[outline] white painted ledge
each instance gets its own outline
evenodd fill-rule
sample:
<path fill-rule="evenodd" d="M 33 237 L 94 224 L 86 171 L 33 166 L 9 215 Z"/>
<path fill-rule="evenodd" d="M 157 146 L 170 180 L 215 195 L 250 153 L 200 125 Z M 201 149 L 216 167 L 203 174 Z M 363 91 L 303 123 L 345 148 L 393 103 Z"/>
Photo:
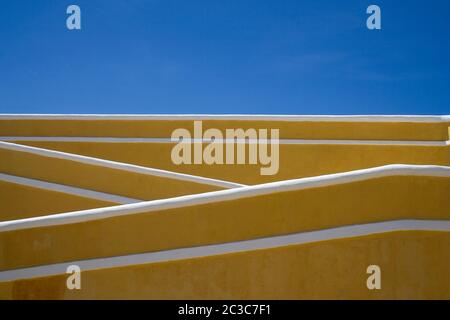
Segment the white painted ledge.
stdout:
<path fill-rule="evenodd" d="M 354 182 L 383 177 L 394 176 L 424 176 L 443 177 L 450 178 L 450 167 L 446 166 L 422 165 L 409 165 L 398 164 L 326 175 L 268 183 L 238 188 L 204 193 L 150 201 L 132 204 L 72 212 L 25 219 L 0 222 L 0 232 L 56 225 L 68 224 L 134 214 L 145 212 L 150 212 L 222 201 L 226 201 L 268 194 L 328 186 Z"/>
<path fill-rule="evenodd" d="M 242 184 L 215 179 L 179 173 L 158 169 L 146 167 L 125 163 L 107 160 L 75 154 L 28 146 L 8 142 L 0 141 L 0 149 L 4 149 L 34 154 L 42 156 L 73 161 L 91 165 L 126 171 L 146 175 L 155 176 L 173 179 L 198 183 L 226 188 L 233 188 L 246 186 Z"/>
<path fill-rule="evenodd" d="M 142 200 L 135 199 L 111 194 L 80 188 L 59 184 L 33 179 L 27 178 L 6 174 L 0 173 L 0 180 L 11 183 L 28 186 L 35 188 L 52 191 L 86 198 L 110 202 L 120 204 L 128 204 L 141 202 Z"/>
<path fill-rule="evenodd" d="M 296 233 L 292 234 L 219 244 L 201 246 L 137 254 L 75 261 L 25 268 L 4 271 L 0 271 L 0 281 L 9 281 L 61 274 L 65 274 L 68 266 L 73 265 L 78 265 L 82 271 L 86 271 L 98 269 L 120 267 L 143 264 L 196 258 L 256 250 L 267 249 L 286 246 L 357 237 L 399 231 L 423 231 L 450 232 L 450 220 L 395 220 L 375 223 L 353 225 L 307 232 Z"/>
<path fill-rule="evenodd" d="M 177 143 L 180 141 L 174 141 L 170 138 L 143 138 L 121 137 L 62 137 L 40 136 L 0 136 L 0 141 L 21 142 L 77 142 L 110 143 Z M 278 139 L 279 144 L 300 145 L 382 145 L 415 146 L 445 146 L 450 145 L 450 141 L 426 141 L 404 140 L 366 140 L 318 139 Z M 252 144 L 264 142 L 271 143 L 271 139 L 216 139 L 215 142 L 224 143 L 247 143 Z M 212 139 L 190 139 L 191 143 L 199 142 L 208 143 L 212 142 Z"/>
<path fill-rule="evenodd" d="M 450 122 L 450 115 L 262 115 L 240 114 L 0 114 L 0 120 L 170 120 L 249 120 L 272 121 L 318 122 L 433 122 Z"/>

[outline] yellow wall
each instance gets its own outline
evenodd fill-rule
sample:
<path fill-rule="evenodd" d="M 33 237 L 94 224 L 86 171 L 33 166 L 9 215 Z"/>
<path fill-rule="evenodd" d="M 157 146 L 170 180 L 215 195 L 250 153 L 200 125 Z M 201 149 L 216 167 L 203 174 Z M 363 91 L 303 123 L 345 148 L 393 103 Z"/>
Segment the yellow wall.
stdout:
<path fill-rule="evenodd" d="M 0 148 L 0 172 L 51 182 L 97 191 L 107 193 L 145 200 L 150 200 L 211 191 L 223 189 L 220 187 L 163 177 L 147 175 L 103 167 L 62 159 L 52 158 L 25 152 L 3 149 Z M 148 158 L 152 158 L 151 154 L 148 154 Z M 141 153 L 140 157 L 145 158 Z"/>
<path fill-rule="evenodd" d="M 333 173 L 348 171 L 390 164 L 429 164 L 450 166 L 450 146 L 397 146 L 375 145 L 280 145 L 280 160 L 279 171 L 276 175 L 266 176 L 260 175 L 261 164 L 253 165 L 244 164 L 228 165 L 174 165 L 171 159 L 171 150 L 175 144 L 169 143 L 105 143 L 83 142 L 42 142 L 18 141 L 23 144 L 85 155 L 134 164 L 213 178 L 248 184 L 254 184 Z"/>
<path fill-rule="evenodd" d="M 87 271 L 81 273 L 81 290 L 67 290 L 66 285 L 67 275 L 62 275 L 30 279 L 0 284 L 0 298 L 29 299 L 171 299 L 371 299 L 450 299 L 450 250 L 450 232 L 427 232 L 411 231 L 409 232 L 395 232 L 361 237 L 327 241 L 269 249 L 175 261 Z M 368 290 L 366 286 L 366 267 L 373 264 L 379 265 L 381 269 L 381 290 Z"/>
<path fill-rule="evenodd" d="M 318 188 L 277 193 L 233 200 L 145 213 L 135 214 L 71 224 L 3 232 L 0 233 L 0 270 L 75 260 L 104 257 L 234 241 L 356 224 L 401 219 L 450 219 L 449 178 L 412 176 L 394 176 Z M 47 239 L 52 239 L 45 245 L 40 245 Z"/>
<path fill-rule="evenodd" d="M 13 220 L 71 211 L 75 211 L 79 210 L 117 205 L 117 203 L 104 201 L 53 191 L 12 183 L 0 180 L 0 193 L 1 197 L 0 206 L 0 221 Z"/>
<path fill-rule="evenodd" d="M 67 275 L 33 278 L 0 283 L 0 299 L 115 299 L 120 298 L 181 299 L 291 299 L 307 298 L 355 299 L 450 299 L 450 232 L 402 231 L 349 238 L 174 261 L 135 265 L 82 272 L 82 291 L 66 289 Z M 146 212 L 76 223 L 0 232 L 0 271 L 56 263 L 182 248 L 260 238 L 351 225 L 402 219 L 450 220 L 450 178 L 415 176 L 392 176 L 316 188 L 275 193 L 207 204 Z M 171 160 L 172 143 L 126 143 L 17 141 L 23 144 L 229 181 L 252 184 L 342 172 L 396 163 L 450 166 L 450 146 L 280 144 L 279 173 L 272 176 L 260 176 L 261 165 L 174 165 Z M 149 200 L 218 190 L 222 188 L 195 183 L 128 172 L 0 148 L 0 172 L 133 198 Z M 234 128 L 280 129 L 280 139 L 428 140 L 449 141 L 449 123 L 364 122 L 203 120 L 203 129 L 216 128 L 223 131 Z M 16 136 L 169 138 L 174 129 L 183 128 L 193 131 L 193 120 L 0 120 L 0 136 Z M 0 181 L 0 221 L 114 205 L 110 203 Z M 371 291 L 366 288 L 366 267 L 372 264 L 380 265 L 382 273 L 382 290 Z"/>
<path fill-rule="evenodd" d="M 234 128 L 275 129 L 280 129 L 280 138 L 319 139 L 352 139 L 395 140 L 449 140 L 448 129 L 450 122 L 439 122 L 435 123 L 417 122 L 358 122 L 292 121 L 216 120 L 202 120 L 204 130 L 211 128 L 216 128 L 223 131 Z M 83 136 L 106 137 L 170 137 L 173 131 L 178 128 L 185 128 L 193 132 L 193 120 L 188 120 L 0 120 L 0 136 Z"/>

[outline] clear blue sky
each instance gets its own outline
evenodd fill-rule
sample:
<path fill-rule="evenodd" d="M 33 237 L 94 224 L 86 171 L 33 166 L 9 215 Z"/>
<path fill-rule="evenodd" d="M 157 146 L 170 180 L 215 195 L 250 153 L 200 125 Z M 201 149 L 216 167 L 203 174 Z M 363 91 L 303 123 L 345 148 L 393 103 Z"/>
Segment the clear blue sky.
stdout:
<path fill-rule="evenodd" d="M 263 114 L 450 114 L 450 0 L 389 1 L 331 0 L 324 1 L 250 0 L 178 0 L 123 0 L 40 0 L 0 1 L 0 113 L 238 113 Z M 82 13 L 82 31 L 69 31 L 66 27 L 66 7 L 71 4 L 80 5 Z M 380 5 L 382 12 L 382 30 L 369 31 L 366 27 L 366 7 L 371 4 Z"/>

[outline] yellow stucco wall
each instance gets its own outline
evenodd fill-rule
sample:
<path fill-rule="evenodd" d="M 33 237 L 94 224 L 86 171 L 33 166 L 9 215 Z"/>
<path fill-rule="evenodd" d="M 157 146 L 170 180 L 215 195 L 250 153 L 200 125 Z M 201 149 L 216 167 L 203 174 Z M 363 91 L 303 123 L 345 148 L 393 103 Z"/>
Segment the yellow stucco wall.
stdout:
<path fill-rule="evenodd" d="M 1 197 L 0 206 L 0 221 L 13 220 L 72 211 L 117 205 L 117 203 L 93 199 L 70 194 L 47 190 L 13 183 L 0 180 L 0 193 Z"/>
<path fill-rule="evenodd" d="M 223 189 L 224 188 L 194 182 L 179 180 L 171 178 L 154 176 L 87 164 L 69 160 L 48 157 L 25 152 L 3 149 L 0 147 L 0 172 L 30 178 L 86 189 L 144 200 L 150 200 L 211 191 Z"/>
<path fill-rule="evenodd" d="M 147 264 L 87 271 L 81 273 L 81 290 L 67 290 L 66 285 L 67 275 L 61 275 L 0 283 L 0 298 L 29 299 L 118 299 L 318 299 L 450 299 L 450 250 L 450 232 L 427 232 L 396 232 L 268 249 L 159 263 Z M 368 290 L 366 286 L 367 277 L 366 268 L 373 264 L 379 265 L 381 269 L 381 290 Z"/>
<path fill-rule="evenodd" d="M 370 235 L 172 261 L 109 268 L 82 272 L 82 290 L 67 290 L 66 285 L 67 274 L 0 282 L 0 299 L 113 299 L 122 298 L 153 299 L 347 299 L 450 299 L 450 231 L 397 231 Z M 89 221 L 0 232 L 0 271 L 74 261 L 216 244 L 368 223 L 405 219 L 450 221 L 450 177 L 406 176 L 375 177 L 368 180 L 253 196 L 238 199 L 149 211 Z M 200 176 L 247 184 L 255 184 L 334 173 L 398 163 L 450 166 L 450 146 L 343 144 L 280 144 L 279 173 L 266 177 L 260 174 L 261 165 L 174 165 L 171 159 L 171 150 L 175 144 L 166 142 L 74 142 L 26 141 L 19 138 L 16 143 Z M 223 188 L 204 184 L 141 174 L 0 148 L 0 173 L 24 177 L 143 200 L 160 199 L 219 190 Z M 280 129 L 280 139 L 330 139 L 427 141 L 442 142 L 449 139 L 449 122 L 374 122 L 223 120 L 203 120 L 203 130 L 214 128 L 224 131 L 231 128 Z M 193 120 L 0 120 L 0 136 L 98 137 L 169 138 L 174 129 L 183 128 L 193 131 Z M 97 200 L 0 181 L 0 221 L 94 208 L 109 207 L 115 203 Z M 366 288 L 366 267 L 372 264 L 380 265 L 382 272 L 382 290 L 371 291 Z"/>
<path fill-rule="evenodd" d="M 280 145 L 279 170 L 276 175 L 260 175 L 261 165 L 236 164 L 232 165 L 209 165 L 205 164 L 175 165 L 171 159 L 171 151 L 175 143 L 117 143 L 81 142 L 54 142 L 18 141 L 18 143 L 39 147 L 74 153 L 134 164 L 213 178 L 247 184 L 253 184 L 342 172 L 396 163 L 407 164 L 419 164 L 450 165 L 450 146 L 404 146 L 380 145 Z"/>
<path fill-rule="evenodd" d="M 366 122 L 290 121 L 232 120 L 203 120 L 203 129 L 214 128 L 224 131 L 229 128 L 280 129 L 280 138 L 290 139 L 294 138 L 303 139 L 352 139 L 395 140 L 449 140 L 448 129 L 450 122 Z M 0 136 L 82 136 L 105 137 L 160 137 L 165 138 L 170 137 L 173 131 L 178 128 L 185 128 L 193 132 L 193 120 L 23 120 L 0 119 Z"/>
<path fill-rule="evenodd" d="M 0 270 L 75 260 L 121 255 L 233 241 L 355 224 L 400 219 L 450 219 L 449 178 L 414 176 L 394 176 L 316 188 L 270 194 L 239 199 L 122 216 L 71 224 L 2 232 L 0 234 Z M 35 243 L 41 243 L 46 239 L 51 239 L 46 245 L 29 245 Z M 84 243 L 90 244 L 87 248 Z"/>

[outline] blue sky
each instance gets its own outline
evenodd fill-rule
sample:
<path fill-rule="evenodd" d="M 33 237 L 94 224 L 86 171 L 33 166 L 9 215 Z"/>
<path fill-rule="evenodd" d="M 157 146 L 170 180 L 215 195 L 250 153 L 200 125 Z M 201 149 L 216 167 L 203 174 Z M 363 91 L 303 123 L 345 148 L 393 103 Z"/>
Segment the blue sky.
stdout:
<path fill-rule="evenodd" d="M 421 1 L 349 1 L 225 0 L 156 1 L 148 0 L 113 1 L 109 0 L 0 1 L 0 113 L 238 113 L 261 114 L 449 114 L 450 107 L 450 0 Z M 382 13 L 382 30 L 369 31 L 366 27 L 366 7 L 371 4 L 380 5 Z M 66 9 L 71 3 L 81 6 L 82 30 L 70 32 L 66 27 Z"/>

